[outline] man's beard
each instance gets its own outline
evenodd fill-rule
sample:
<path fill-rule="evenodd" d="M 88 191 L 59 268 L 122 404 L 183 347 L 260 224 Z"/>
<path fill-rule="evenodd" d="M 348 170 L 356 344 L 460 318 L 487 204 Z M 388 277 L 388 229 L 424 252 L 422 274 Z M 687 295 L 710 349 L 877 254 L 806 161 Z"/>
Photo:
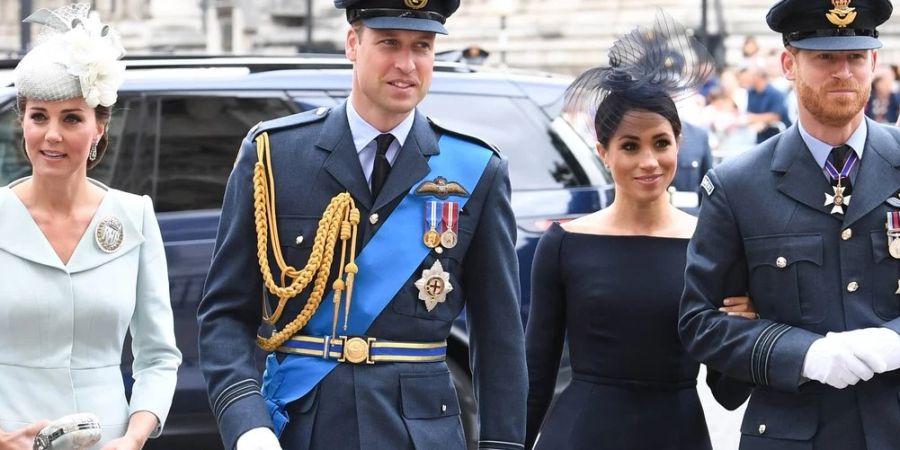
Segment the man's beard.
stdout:
<path fill-rule="evenodd" d="M 871 89 L 870 85 L 859 86 L 855 80 L 831 83 L 817 90 L 804 82 L 800 76 L 795 81 L 798 102 L 804 107 L 821 123 L 831 126 L 843 126 L 851 122 L 864 108 L 868 100 Z M 828 91 L 836 89 L 850 89 L 854 91 L 854 96 L 837 96 L 837 98 L 829 98 Z"/>

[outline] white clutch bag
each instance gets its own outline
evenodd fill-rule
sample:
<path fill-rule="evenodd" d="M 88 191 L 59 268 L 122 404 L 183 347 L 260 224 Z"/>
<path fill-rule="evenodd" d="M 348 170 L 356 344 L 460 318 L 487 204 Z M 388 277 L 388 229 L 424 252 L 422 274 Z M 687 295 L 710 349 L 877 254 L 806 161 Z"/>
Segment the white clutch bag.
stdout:
<path fill-rule="evenodd" d="M 78 413 L 59 418 L 42 429 L 36 436 L 34 441 L 33 450 L 85 450 L 98 442 L 101 437 L 101 426 L 99 420 L 93 413 Z"/>

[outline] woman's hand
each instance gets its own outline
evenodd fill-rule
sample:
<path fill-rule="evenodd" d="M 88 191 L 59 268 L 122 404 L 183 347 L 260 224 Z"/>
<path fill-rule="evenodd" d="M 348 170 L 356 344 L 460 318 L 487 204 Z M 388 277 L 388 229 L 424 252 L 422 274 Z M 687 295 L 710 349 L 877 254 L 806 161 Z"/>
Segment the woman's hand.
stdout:
<path fill-rule="evenodd" d="M 124 436 L 110 441 L 103 446 L 101 450 L 140 450 L 146 442 L 150 435 L 159 423 L 157 417 L 152 413 L 148 411 L 140 410 L 131 415 L 128 428 Z"/>
<path fill-rule="evenodd" d="M 723 307 L 719 308 L 719 311 L 727 313 L 728 315 L 739 316 L 749 319 L 755 319 L 759 318 L 756 308 L 751 299 L 747 296 L 737 296 L 735 297 L 728 297 L 723 300 Z"/>
<path fill-rule="evenodd" d="M 34 438 L 39 431 L 50 422 L 46 420 L 42 420 L 9 432 L 0 431 L 0 450 L 33 450 Z"/>
<path fill-rule="evenodd" d="M 139 450 L 143 447 L 143 442 L 126 434 L 126 435 L 108 442 L 103 446 L 101 450 Z"/>

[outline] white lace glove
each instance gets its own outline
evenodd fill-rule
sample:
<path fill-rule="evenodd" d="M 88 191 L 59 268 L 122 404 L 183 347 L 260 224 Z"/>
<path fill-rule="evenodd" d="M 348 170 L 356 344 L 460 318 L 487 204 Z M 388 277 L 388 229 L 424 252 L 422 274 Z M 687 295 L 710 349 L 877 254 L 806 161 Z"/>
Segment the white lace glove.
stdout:
<path fill-rule="evenodd" d="M 240 436 L 236 443 L 236 450 L 283 450 L 279 442 L 272 430 L 266 427 L 258 427 L 247 431 Z"/>
<path fill-rule="evenodd" d="M 861 380 L 867 381 L 874 376 L 874 371 L 864 362 L 855 355 L 850 347 L 841 339 L 831 334 L 812 343 L 806 354 L 801 375 L 811 380 L 818 381 L 839 389 L 843 389 L 850 385 L 854 385 Z"/>
<path fill-rule="evenodd" d="M 846 346 L 850 348 L 857 357 L 864 362 L 876 373 L 882 373 L 900 368 L 900 334 L 888 328 L 880 327 L 873 327 L 837 333 L 828 333 L 828 336 L 841 340 Z"/>

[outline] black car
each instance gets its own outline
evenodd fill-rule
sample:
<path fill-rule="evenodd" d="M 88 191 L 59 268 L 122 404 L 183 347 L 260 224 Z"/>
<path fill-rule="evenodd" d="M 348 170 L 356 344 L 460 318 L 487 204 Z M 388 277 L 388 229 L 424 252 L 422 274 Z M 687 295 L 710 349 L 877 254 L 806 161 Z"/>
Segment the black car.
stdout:
<path fill-rule="evenodd" d="M 350 93 L 351 63 L 340 57 L 307 55 L 299 57 L 128 59 L 127 80 L 121 89 L 110 127 L 111 144 L 101 164 L 89 175 L 112 187 L 153 197 L 165 243 L 177 340 L 184 357 L 178 376 L 177 390 L 163 436 L 147 444 L 148 449 L 213 449 L 221 447 L 198 365 L 196 312 L 212 251 L 224 189 L 241 141 L 249 129 L 260 121 L 315 108 L 337 106 Z M 566 220 L 603 207 L 611 200 L 611 182 L 589 146 L 559 114 L 568 78 L 549 75 L 483 71 L 462 64 L 438 62 L 429 94 L 419 108 L 444 126 L 484 138 L 496 144 L 510 160 L 512 203 L 519 227 L 517 245 L 523 291 L 522 320 L 528 314 L 531 261 L 538 238 L 553 220 Z M 0 62 L 0 186 L 29 174 L 30 168 L 21 151 L 21 131 L 16 119 L 14 90 L 9 71 L 16 61 Z M 471 442 L 477 442 L 474 399 L 468 365 L 468 348 L 464 320 L 458 319 L 449 342 L 448 361 L 459 394 L 464 424 Z M 131 354 L 124 355 L 122 369 L 127 388 L 131 388 Z"/>

